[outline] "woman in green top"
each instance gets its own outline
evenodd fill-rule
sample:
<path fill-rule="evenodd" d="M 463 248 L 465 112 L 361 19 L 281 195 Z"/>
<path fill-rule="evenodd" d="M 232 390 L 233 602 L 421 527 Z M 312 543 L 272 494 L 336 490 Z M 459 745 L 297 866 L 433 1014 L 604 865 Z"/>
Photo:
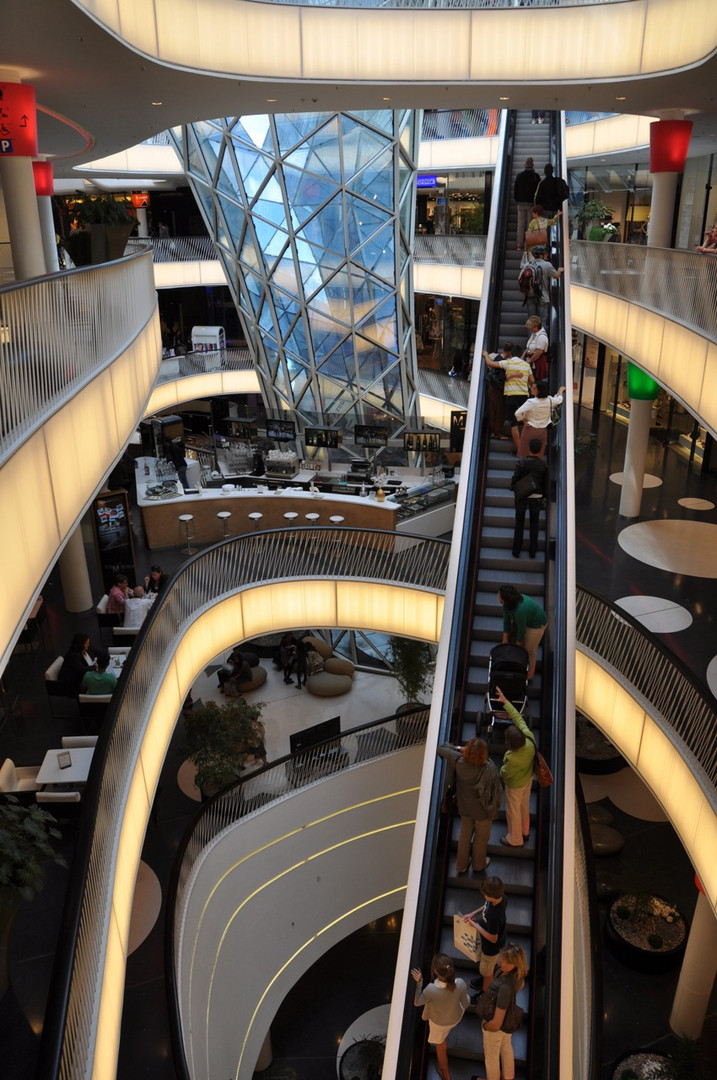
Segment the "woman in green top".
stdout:
<path fill-rule="evenodd" d="M 524 647 L 528 653 L 529 662 L 527 679 L 532 679 L 535 673 L 538 646 L 547 626 L 547 616 L 543 608 L 528 596 L 521 594 L 511 585 L 501 585 L 498 592 L 498 600 L 503 607 L 503 643 L 511 643 Z"/>
<path fill-rule="evenodd" d="M 529 803 L 535 753 L 535 743 L 531 733 L 523 717 L 505 697 L 500 688 L 495 687 L 495 694 L 512 723 L 506 729 L 505 736 L 506 750 L 500 772 L 505 788 L 506 815 L 508 830 L 507 835 L 500 837 L 500 841 L 504 846 L 521 847 L 528 838 L 530 829 L 530 812 Z"/>

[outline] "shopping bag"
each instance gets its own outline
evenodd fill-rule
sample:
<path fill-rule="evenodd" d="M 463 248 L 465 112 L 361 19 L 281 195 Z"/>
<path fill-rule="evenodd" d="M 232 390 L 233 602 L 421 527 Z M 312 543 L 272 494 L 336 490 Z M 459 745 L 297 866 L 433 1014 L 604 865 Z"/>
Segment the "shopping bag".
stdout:
<path fill-rule="evenodd" d="M 550 787 L 553 783 L 553 775 L 541 752 L 536 750 L 534 761 L 534 773 L 540 787 Z"/>
<path fill-rule="evenodd" d="M 480 935 L 477 929 L 470 924 L 465 922 L 463 914 L 454 914 L 454 947 L 467 957 L 475 962 L 479 960 L 481 953 L 481 946 Z"/>

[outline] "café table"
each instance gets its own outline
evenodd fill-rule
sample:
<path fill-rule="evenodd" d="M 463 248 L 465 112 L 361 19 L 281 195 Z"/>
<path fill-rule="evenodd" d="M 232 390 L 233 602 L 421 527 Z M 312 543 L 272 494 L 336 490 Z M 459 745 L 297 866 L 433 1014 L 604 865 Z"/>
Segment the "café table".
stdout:
<path fill-rule="evenodd" d="M 87 783 L 93 755 L 95 748 L 74 748 L 67 750 L 60 748 L 54 748 L 47 751 L 37 775 L 36 782 L 40 785 L 74 785 Z M 70 765 L 64 768 L 60 768 L 58 755 L 68 755 L 70 759 Z"/>

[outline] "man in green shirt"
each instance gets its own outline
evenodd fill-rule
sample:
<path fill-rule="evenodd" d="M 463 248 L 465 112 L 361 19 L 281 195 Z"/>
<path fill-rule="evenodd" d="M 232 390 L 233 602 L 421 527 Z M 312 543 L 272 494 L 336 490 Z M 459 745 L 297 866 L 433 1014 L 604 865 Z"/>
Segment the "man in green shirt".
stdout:
<path fill-rule="evenodd" d="M 110 660 L 109 652 L 104 650 L 98 653 L 96 660 L 97 670 L 88 670 L 83 677 L 80 687 L 80 693 L 92 695 L 103 695 L 112 694 L 117 684 L 117 677 L 107 670 Z"/>
<path fill-rule="evenodd" d="M 498 592 L 498 600 L 503 608 L 503 643 L 516 644 L 525 648 L 529 655 L 528 679 L 532 679 L 535 673 L 538 646 L 545 632 L 547 625 L 547 616 L 543 608 L 528 596 L 521 594 L 511 585 L 501 585 Z"/>

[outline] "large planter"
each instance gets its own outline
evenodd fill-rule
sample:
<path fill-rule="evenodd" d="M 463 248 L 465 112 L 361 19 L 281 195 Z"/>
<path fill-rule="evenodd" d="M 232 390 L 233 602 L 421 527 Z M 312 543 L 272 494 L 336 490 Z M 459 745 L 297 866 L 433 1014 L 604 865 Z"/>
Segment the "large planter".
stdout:
<path fill-rule="evenodd" d="M 99 264 L 120 259 L 124 254 L 128 240 L 133 229 L 133 224 L 114 224 L 110 225 L 92 224 L 90 227 L 92 259 L 92 264 Z"/>
<path fill-rule="evenodd" d="M 620 1059 L 614 1067 L 611 1080 L 673 1080 L 675 1074 L 673 1069 L 674 1063 L 672 1059 L 662 1054 L 651 1051 L 632 1051 Z"/>
<path fill-rule="evenodd" d="M 672 969 L 680 963 L 685 951 L 688 930 L 686 920 L 675 907 L 659 897 L 624 894 L 610 904 L 605 923 L 605 933 L 606 943 L 613 954 L 628 967 L 648 973 L 661 973 Z"/>
<path fill-rule="evenodd" d="M 594 775 L 605 775 L 619 771 L 627 767 L 627 762 L 617 749 L 596 726 L 580 714 L 576 714 L 576 766 L 579 773 Z"/>

